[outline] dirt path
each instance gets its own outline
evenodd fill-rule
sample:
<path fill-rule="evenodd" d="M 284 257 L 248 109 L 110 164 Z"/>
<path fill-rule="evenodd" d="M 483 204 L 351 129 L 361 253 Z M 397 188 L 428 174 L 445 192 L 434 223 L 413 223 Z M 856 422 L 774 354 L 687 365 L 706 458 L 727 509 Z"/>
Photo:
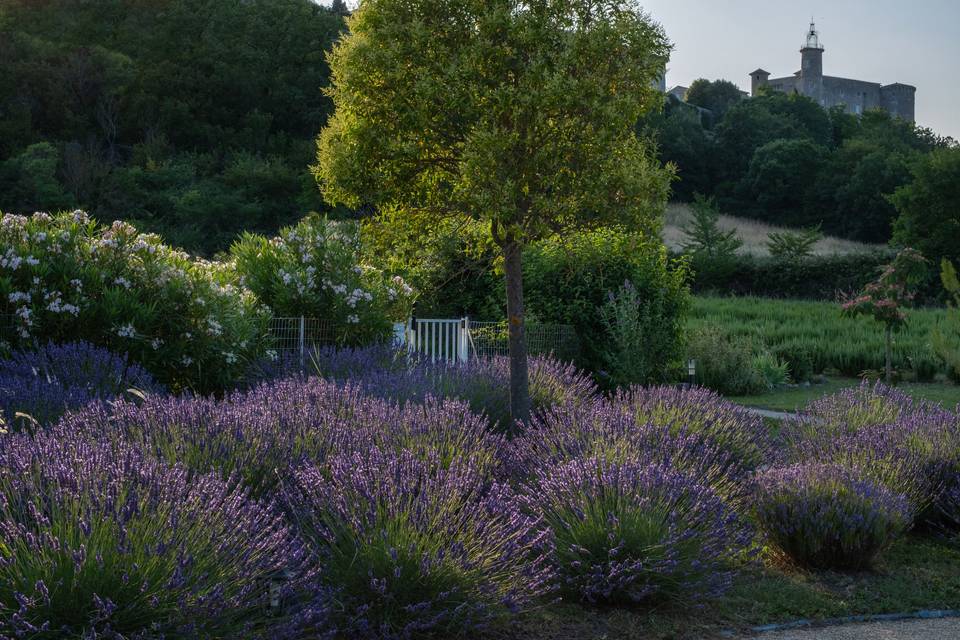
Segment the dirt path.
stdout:
<path fill-rule="evenodd" d="M 955 640 L 960 639 L 960 618 L 943 618 L 941 619 L 925 619 L 849 624 L 829 627 L 811 628 L 771 632 L 750 636 L 757 640 Z"/>

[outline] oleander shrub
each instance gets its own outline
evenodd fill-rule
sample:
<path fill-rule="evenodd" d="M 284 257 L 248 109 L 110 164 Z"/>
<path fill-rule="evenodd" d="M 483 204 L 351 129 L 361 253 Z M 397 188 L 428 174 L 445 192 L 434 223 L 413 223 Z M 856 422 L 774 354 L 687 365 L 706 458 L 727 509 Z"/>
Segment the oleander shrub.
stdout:
<path fill-rule="evenodd" d="M 266 606 L 270 577 L 284 571 L 294 576 L 282 590 L 293 593 L 309 579 L 304 548 L 272 506 L 251 501 L 244 492 L 211 475 L 190 477 L 182 467 L 164 465 L 135 445 L 81 437 L 60 429 L 35 436 L 15 435 L 0 439 L 0 624 L 0 636 L 22 638 L 106 637 L 155 639 L 252 638 L 273 636 Z"/>
<path fill-rule="evenodd" d="M 241 377 L 247 363 L 262 353 L 268 317 L 249 289 L 236 285 L 234 272 L 226 265 L 193 258 L 162 243 L 157 235 L 140 233 L 131 225 L 118 221 L 109 226 L 100 225 L 79 211 L 51 216 L 41 212 L 28 217 L 0 213 L 0 315 L 13 315 L 15 329 L 7 335 L 14 348 L 26 348 L 38 341 L 62 342 L 83 340 L 129 356 L 161 382 L 175 389 L 194 388 L 204 392 L 226 388 Z"/>
<path fill-rule="evenodd" d="M 734 554 L 747 545 L 751 536 L 740 525 L 737 517 L 717 494 L 693 477 L 662 464 L 640 461 L 616 463 L 590 458 L 539 469 L 532 484 L 527 487 L 528 509 L 542 517 L 552 532 L 552 558 L 563 594 L 571 598 L 597 604 L 631 604 L 661 600 L 696 599 L 721 593 L 731 581 Z"/>
<path fill-rule="evenodd" d="M 385 345 L 351 349 L 323 348 L 314 353 L 314 364 L 319 375 L 330 379 L 353 382 L 372 395 L 402 401 L 421 401 L 430 396 L 459 399 L 468 403 L 473 411 L 486 415 L 499 431 L 513 430 L 509 400 L 509 360 L 505 357 L 477 358 L 463 364 L 434 363 Z M 534 414 L 559 406 L 574 406 L 589 402 L 598 395 L 598 390 L 592 379 L 572 365 L 547 356 L 537 356 L 529 359 L 529 388 Z"/>
<path fill-rule="evenodd" d="M 755 511 L 757 524 L 777 552 L 796 565 L 817 569 L 857 570 L 870 567 L 879 554 L 910 527 L 912 511 L 906 496 L 892 491 L 856 467 L 811 463 L 768 470 L 758 478 Z"/>
<path fill-rule="evenodd" d="M 363 394 L 357 386 L 343 385 L 316 378 L 294 377 L 260 385 L 248 391 L 235 393 L 219 401 L 212 398 L 178 397 L 149 398 L 143 403 L 120 402 L 109 405 L 96 405 L 62 419 L 62 427 L 80 433 L 109 434 L 110 438 L 127 440 L 165 461 L 184 465 L 193 475 L 213 472 L 242 485 L 256 497 L 270 497 L 278 486 L 301 462 L 323 466 L 331 456 L 379 448 L 391 451 L 406 450 L 423 459 L 431 458 L 446 467 L 456 461 L 470 464 L 488 478 L 502 465 L 504 438 L 490 432 L 484 418 L 471 412 L 465 402 L 428 398 L 422 403 L 399 404 Z"/>
<path fill-rule="evenodd" d="M 281 229 L 278 236 L 270 239 L 256 234 L 246 233 L 231 246 L 230 257 L 240 278 L 276 316 L 295 317 L 303 316 L 320 318 L 337 327 L 337 341 L 347 344 L 363 344 L 391 336 L 393 322 L 405 321 L 409 316 L 415 296 L 413 291 L 400 276 L 390 276 L 362 259 L 359 230 L 355 223 L 331 220 L 311 214 L 295 226 Z"/>
<path fill-rule="evenodd" d="M 552 588 L 552 575 L 542 551 L 546 535 L 536 519 L 520 512 L 518 501 L 508 486 L 492 483 L 469 464 L 456 463 L 444 468 L 434 460 L 425 460 L 408 452 L 374 450 L 334 457 L 324 469 L 308 464 L 299 470 L 285 492 L 289 512 L 296 513 L 298 526 L 315 553 L 325 583 L 337 589 L 339 626 L 352 628 L 351 638 L 390 638 L 470 636 L 518 612 Z"/>
<path fill-rule="evenodd" d="M 539 469 L 577 459 L 596 458 L 623 463 L 641 459 L 651 459 L 696 475 L 732 503 L 739 503 L 749 494 L 751 479 L 757 469 L 772 462 L 778 455 L 766 426 L 761 418 L 703 388 L 685 389 L 664 386 L 647 388 L 637 387 L 619 391 L 612 397 L 573 409 L 561 408 L 535 417 L 526 433 L 511 444 L 511 470 L 517 477 L 532 477 Z"/>
<path fill-rule="evenodd" d="M 0 418 L 17 428 L 50 424 L 68 410 L 82 407 L 96 400 L 108 400 L 124 396 L 129 389 L 150 393 L 163 391 L 150 374 L 137 364 L 129 363 L 125 357 L 84 342 L 62 344 L 49 343 L 37 349 L 12 352 L 9 358 L 0 360 Z M 26 414 L 18 418 L 16 414 Z"/>

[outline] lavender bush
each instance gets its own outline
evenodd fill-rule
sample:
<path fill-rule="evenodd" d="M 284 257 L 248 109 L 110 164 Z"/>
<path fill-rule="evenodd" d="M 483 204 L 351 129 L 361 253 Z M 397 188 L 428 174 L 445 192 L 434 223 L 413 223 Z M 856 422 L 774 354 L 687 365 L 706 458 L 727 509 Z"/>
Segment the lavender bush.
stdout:
<path fill-rule="evenodd" d="M 183 467 L 168 467 L 125 443 L 86 439 L 59 428 L 36 436 L 14 435 L 0 440 L 0 620 L 0 637 L 41 639 L 71 637 L 163 639 L 211 637 L 258 638 L 267 628 L 266 597 L 269 577 L 287 569 L 302 577 L 304 550 L 278 514 L 268 506 L 249 501 L 244 493 L 213 476 L 188 477 Z"/>
<path fill-rule="evenodd" d="M 290 378 L 260 385 L 243 393 L 236 393 L 220 401 L 187 396 L 151 398 L 140 404 L 125 402 L 90 407 L 86 411 L 65 417 L 62 423 L 65 429 L 126 439 L 163 460 L 184 465 L 194 473 L 218 472 L 224 478 L 232 477 L 258 496 L 268 496 L 289 470 L 304 461 L 322 465 L 330 455 L 354 452 L 366 453 L 373 448 L 398 451 L 404 448 L 423 458 L 433 454 L 444 467 L 456 459 L 472 465 L 482 474 L 489 477 L 502 462 L 503 437 L 490 433 L 483 418 L 471 412 L 463 401 L 427 399 L 424 403 L 403 405 L 365 395 L 355 386 L 341 385 L 316 378 Z"/>
<path fill-rule="evenodd" d="M 334 457 L 325 469 L 308 465 L 299 470 L 285 492 L 289 511 L 295 515 L 303 535 L 313 546 L 327 584 L 338 589 L 340 628 L 351 628 L 351 637 L 376 638 L 446 637 L 476 632 L 517 611 L 550 588 L 551 574 L 540 551 L 545 537 L 536 520 L 519 512 L 515 497 L 507 485 L 491 484 L 468 464 L 455 463 L 445 468 L 435 460 L 425 460 L 406 451 L 398 453 L 377 450 Z"/>
<path fill-rule="evenodd" d="M 795 462 L 828 462 L 858 468 L 868 477 L 897 493 L 905 494 L 918 521 L 936 517 L 937 507 L 950 479 L 960 470 L 960 432 L 956 416 L 935 404 L 914 400 L 901 392 L 881 384 L 864 384 L 856 388 L 846 390 L 811 403 L 801 418 L 785 423 L 781 433 L 787 446 L 788 456 Z"/>
<path fill-rule="evenodd" d="M 646 459 L 694 473 L 728 499 L 736 502 L 748 495 L 750 479 L 757 468 L 773 459 L 774 454 L 767 428 L 760 418 L 704 389 L 685 390 L 667 387 L 634 388 L 616 393 L 612 398 L 569 409 L 549 411 L 534 419 L 526 434 L 512 443 L 512 462 L 514 473 L 527 478 L 539 468 L 575 459 L 595 457 L 618 462 Z"/>
<path fill-rule="evenodd" d="M 748 544 L 750 536 L 721 498 L 707 486 L 667 466 L 646 461 L 614 463 L 593 459 L 579 459 L 548 469 L 538 469 L 535 483 L 527 488 L 527 508 L 542 516 L 553 532 L 553 560 L 565 594 L 592 603 L 628 604 L 657 599 L 695 598 L 722 592 L 732 578 L 729 562 L 735 552 Z"/>
<path fill-rule="evenodd" d="M 857 468 L 825 464 L 792 465 L 764 472 L 758 482 L 755 511 L 758 524 L 778 552 L 797 565 L 818 569 L 861 569 L 869 567 L 878 555 L 909 527 L 912 515 L 906 496 L 892 492 L 880 483 L 870 480 Z"/>
<path fill-rule="evenodd" d="M 37 423 L 47 425 L 54 421 L 66 411 L 84 406 L 95 400 L 107 400 L 122 396 L 131 388 L 154 393 L 161 391 L 161 387 L 155 383 L 151 375 L 138 365 L 129 363 L 125 357 L 84 342 L 62 344 L 50 343 L 35 350 L 14 351 L 7 360 L 0 360 L 0 417 L 17 429 Z M 17 413 L 27 414 L 31 418 L 17 418 Z"/>
<path fill-rule="evenodd" d="M 510 431 L 512 427 L 509 405 L 509 360 L 504 357 L 480 358 L 465 364 L 431 363 L 383 345 L 357 349 L 321 349 L 315 355 L 314 360 L 317 371 L 323 377 L 336 380 L 351 380 L 372 394 L 392 399 L 420 401 L 430 395 L 448 398 L 457 398 L 468 402 L 474 411 L 485 414 L 500 431 Z M 597 388 L 591 379 L 571 364 L 561 362 L 550 357 L 532 357 L 529 362 L 530 395 L 534 412 L 541 412 L 556 406 L 576 406 L 590 401 L 597 396 Z"/>

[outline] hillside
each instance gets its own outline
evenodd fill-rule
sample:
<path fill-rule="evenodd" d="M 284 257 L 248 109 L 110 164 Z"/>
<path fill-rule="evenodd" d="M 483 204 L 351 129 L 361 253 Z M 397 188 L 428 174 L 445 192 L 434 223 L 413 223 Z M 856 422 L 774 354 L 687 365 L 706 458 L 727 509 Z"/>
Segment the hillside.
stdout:
<path fill-rule="evenodd" d="M 761 256 L 769 255 L 766 244 L 769 233 L 786 229 L 754 220 L 725 215 L 721 215 L 719 224 L 723 230 L 736 229 L 739 237 L 743 242 L 740 252 Z M 663 241 L 670 250 L 680 250 L 687 238 L 682 230 L 692 216 L 689 205 L 681 203 L 671 203 L 667 207 L 663 232 Z M 815 248 L 816 255 L 848 254 L 872 250 L 883 246 L 857 242 L 828 236 L 818 242 Z"/>

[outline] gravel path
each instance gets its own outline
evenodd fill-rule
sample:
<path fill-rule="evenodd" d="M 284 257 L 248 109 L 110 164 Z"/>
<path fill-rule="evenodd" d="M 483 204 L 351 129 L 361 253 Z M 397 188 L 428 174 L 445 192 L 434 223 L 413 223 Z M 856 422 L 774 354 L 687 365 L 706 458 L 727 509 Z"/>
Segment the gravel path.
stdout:
<path fill-rule="evenodd" d="M 750 636 L 758 640 L 955 640 L 960 639 L 960 618 L 943 618 L 941 619 L 926 619 L 849 624 L 830 627 L 811 628 L 771 632 Z"/>

